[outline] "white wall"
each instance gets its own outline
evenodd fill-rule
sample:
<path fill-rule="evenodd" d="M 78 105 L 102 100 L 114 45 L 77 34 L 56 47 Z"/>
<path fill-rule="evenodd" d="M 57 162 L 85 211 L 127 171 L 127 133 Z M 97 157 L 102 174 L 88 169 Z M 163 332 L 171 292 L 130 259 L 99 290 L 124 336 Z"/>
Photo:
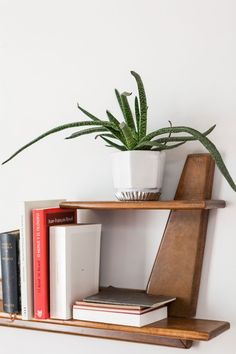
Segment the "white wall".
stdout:
<path fill-rule="evenodd" d="M 234 0 L 102 0 L 98 1 L 64 0 L 0 0 L 0 160 L 4 159 L 23 144 L 40 133 L 59 124 L 79 120 L 83 118 L 76 107 L 77 101 L 99 116 L 104 117 L 105 108 L 118 113 L 113 89 L 132 91 L 136 88 L 129 71 L 133 69 L 141 74 L 148 94 L 150 129 L 168 125 L 169 118 L 175 125 L 188 125 L 204 131 L 216 122 L 217 127 L 211 137 L 219 148 L 232 175 L 236 178 L 235 148 L 236 82 L 236 24 L 235 20 L 236 4 Z M 17 204 L 18 200 L 61 198 L 88 200 L 113 199 L 113 194 L 110 170 L 110 151 L 99 142 L 87 137 L 72 141 L 62 139 L 71 132 L 65 131 L 39 143 L 8 164 L 0 168 L 0 232 L 18 226 Z M 231 321 L 231 330 L 209 342 L 197 344 L 191 349 L 191 353 L 236 353 L 236 319 L 235 300 L 236 296 L 235 273 L 236 269 L 235 206 L 235 194 L 216 170 L 213 197 L 228 201 L 226 210 L 212 211 L 210 219 L 197 317 Z M 131 212 L 110 213 L 95 216 L 104 220 L 103 253 L 101 280 L 103 284 L 144 287 L 146 283 L 167 216 L 167 212 Z M 69 353 L 143 353 L 179 353 L 179 350 L 147 345 L 1 328 L 0 333 L 1 350 L 6 354 L 21 353 L 25 354 L 46 352 Z M 187 153 L 205 151 L 198 143 L 192 143 L 168 154 L 163 198 L 172 198 Z"/>

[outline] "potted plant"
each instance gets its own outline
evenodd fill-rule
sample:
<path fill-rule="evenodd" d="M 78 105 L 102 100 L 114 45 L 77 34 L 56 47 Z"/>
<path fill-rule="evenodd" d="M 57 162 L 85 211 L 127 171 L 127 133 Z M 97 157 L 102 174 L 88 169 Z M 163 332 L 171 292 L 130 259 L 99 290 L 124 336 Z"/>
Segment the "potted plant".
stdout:
<path fill-rule="evenodd" d="M 100 138 L 105 142 L 107 146 L 119 150 L 113 156 L 113 178 L 116 195 L 119 200 L 153 200 L 158 199 L 161 191 L 163 174 L 165 159 L 165 151 L 175 148 L 189 141 L 198 140 L 208 151 L 216 163 L 219 169 L 234 191 L 236 191 L 236 186 L 225 165 L 219 152 L 216 147 L 207 137 L 215 127 L 215 125 L 203 133 L 190 127 L 182 126 L 172 126 L 171 121 L 169 126 L 147 133 L 147 101 L 144 86 L 140 75 L 131 70 L 131 75 L 135 78 L 138 90 L 138 96 L 135 96 L 134 103 L 134 109 L 132 112 L 128 98 L 132 94 L 125 92 L 120 94 L 118 90 L 115 90 L 116 97 L 125 121 L 121 122 L 109 111 L 105 111 L 109 120 L 101 120 L 83 108 L 78 104 L 79 110 L 83 112 L 89 119 L 84 121 L 69 123 L 54 128 L 42 134 L 22 147 L 6 160 L 3 164 L 9 161 L 25 149 L 47 136 L 68 128 L 88 127 L 75 132 L 65 139 L 73 139 L 88 134 L 96 134 L 95 138 Z"/>

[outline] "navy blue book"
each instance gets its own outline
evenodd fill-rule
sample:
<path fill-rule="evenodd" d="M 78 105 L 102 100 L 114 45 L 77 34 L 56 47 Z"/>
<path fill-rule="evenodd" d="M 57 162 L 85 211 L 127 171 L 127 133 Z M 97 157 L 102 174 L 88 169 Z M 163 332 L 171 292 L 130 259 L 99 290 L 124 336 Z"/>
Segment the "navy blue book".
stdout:
<path fill-rule="evenodd" d="M 21 309 L 20 292 L 20 282 L 19 259 L 19 231 L 17 230 L 15 231 L 5 232 L 0 235 L 1 264 L 2 272 L 2 282 L 3 304 L 3 311 L 9 313 L 20 313 Z"/>

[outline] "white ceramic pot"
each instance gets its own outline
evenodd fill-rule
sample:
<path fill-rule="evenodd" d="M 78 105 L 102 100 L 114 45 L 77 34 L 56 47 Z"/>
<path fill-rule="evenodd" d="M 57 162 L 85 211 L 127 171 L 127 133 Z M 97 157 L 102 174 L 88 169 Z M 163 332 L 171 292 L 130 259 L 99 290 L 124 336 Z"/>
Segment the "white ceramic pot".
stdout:
<path fill-rule="evenodd" d="M 127 151 L 114 153 L 112 156 L 112 160 L 113 182 L 117 199 L 122 200 L 158 200 L 161 193 L 162 184 L 165 161 L 165 152 L 138 150 L 140 151 Z"/>

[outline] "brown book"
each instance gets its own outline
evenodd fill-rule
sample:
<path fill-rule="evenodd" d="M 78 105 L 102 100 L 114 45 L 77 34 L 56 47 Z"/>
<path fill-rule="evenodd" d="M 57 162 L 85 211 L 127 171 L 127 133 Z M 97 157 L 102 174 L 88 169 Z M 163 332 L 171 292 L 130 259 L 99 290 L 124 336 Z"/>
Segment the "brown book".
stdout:
<path fill-rule="evenodd" d="M 94 302 L 76 301 L 74 305 L 75 306 L 81 306 L 86 307 L 84 306 L 91 307 L 98 308 L 98 307 L 110 309 L 114 309 L 131 310 L 135 310 L 139 311 L 145 309 L 147 309 L 147 307 L 143 307 L 131 305 L 120 305 L 112 303 L 113 304 L 107 303 L 100 303 Z"/>
<path fill-rule="evenodd" d="M 123 306 L 135 306 L 137 310 L 146 307 L 155 307 L 153 308 L 161 307 L 175 300 L 177 298 L 173 297 L 160 295 L 150 295 L 143 291 L 130 289 L 123 289 L 110 286 L 103 289 L 99 292 L 93 295 L 87 297 L 83 299 L 84 302 L 100 304 L 107 304 Z"/>

